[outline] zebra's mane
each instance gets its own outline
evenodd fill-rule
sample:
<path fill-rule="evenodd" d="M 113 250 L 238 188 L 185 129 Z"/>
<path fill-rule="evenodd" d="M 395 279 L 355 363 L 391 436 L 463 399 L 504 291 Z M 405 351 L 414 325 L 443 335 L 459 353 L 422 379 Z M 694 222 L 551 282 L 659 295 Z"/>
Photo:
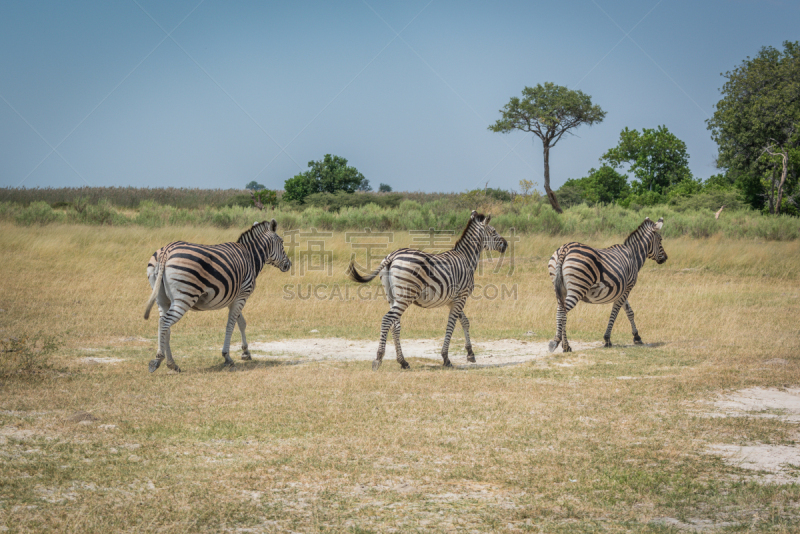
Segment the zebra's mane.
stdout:
<path fill-rule="evenodd" d="M 654 222 L 647 217 L 639 226 L 639 227 L 630 234 L 624 241 L 624 245 L 628 245 L 634 236 L 639 234 L 643 229 L 649 228 L 655 226 Z"/>
<path fill-rule="evenodd" d="M 474 218 L 470 218 L 461 235 L 456 242 L 453 247 L 455 249 L 465 236 L 470 226 L 473 221 L 479 222 L 483 222 L 485 219 L 485 215 L 481 214 L 476 214 Z"/>
<path fill-rule="evenodd" d="M 265 227 L 267 231 L 270 231 L 270 227 L 271 221 L 267 220 L 257 224 L 246 230 L 241 234 L 237 240 L 237 243 L 242 243 L 244 238 L 251 235 L 256 234 L 262 234 L 262 231 Z"/>

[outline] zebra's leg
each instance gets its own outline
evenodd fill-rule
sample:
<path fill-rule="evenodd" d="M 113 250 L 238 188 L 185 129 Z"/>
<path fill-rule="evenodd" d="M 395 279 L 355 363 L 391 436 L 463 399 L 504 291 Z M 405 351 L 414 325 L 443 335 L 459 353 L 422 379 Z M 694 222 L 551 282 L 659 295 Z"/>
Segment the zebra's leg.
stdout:
<path fill-rule="evenodd" d="M 643 344 L 642 340 L 639 335 L 637 328 L 634 321 L 634 313 L 627 298 L 624 305 L 626 314 L 631 324 L 634 344 L 640 345 Z"/>
<path fill-rule="evenodd" d="M 613 326 L 619 311 L 623 304 L 627 302 L 627 295 L 622 298 L 614 302 L 608 324 L 606 331 L 603 337 L 604 339 L 604 347 L 608 348 L 613 346 L 610 339 Z"/>
<path fill-rule="evenodd" d="M 241 333 L 242 339 L 242 354 L 241 359 L 247 361 L 252 359 L 251 355 L 248 349 L 248 345 L 246 339 L 245 331 L 246 327 L 246 322 L 243 316 L 243 313 L 240 312 L 237 322 L 239 328 Z"/>
<path fill-rule="evenodd" d="M 554 352 L 563 341 L 564 352 L 572 352 L 566 339 L 566 320 L 567 312 L 564 306 L 558 303 L 557 308 L 557 325 L 555 337 L 549 344 L 548 349 L 550 353 Z"/>
<path fill-rule="evenodd" d="M 224 366 L 234 366 L 234 361 L 230 358 L 229 351 L 230 343 L 234 328 L 235 328 L 241 314 L 243 308 L 246 302 L 246 299 L 238 299 L 231 306 L 230 304 L 225 338 L 222 351 L 222 355 L 225 361 Z"/>
<path fill-rule="evenodd" d="M 471 345 L 469 333 L 470 324 L 463 310 L 460 316 L 460 321 L 464 332 L 465 338 L 465 348 L 467 352 L 467 361 L 472 363 L 476 362 L 474 353 Z"/>
<path fill-rule="evenodd" d="M 197 299 L 193 298 L 188 301 L 173 301 L 168 309 L 160 319 L 159 330 L 159 354 L 156 360 L 150 361 L 150 372 L 153 372 L 159 367 L 166 354 L 166 364 L 169 369 L 179 372 L 181 371 L 173 359 L 169 343 L 170 339 L 170 328 L 182 318 L 186 311 L 192 307 Z"/>
<path fill-rule="evenodd" d="M 384 316 L 381 322 L 381 331 L 376 359 L 373 362 L 372 367 L 373 371 L 377 371 L 381 365 L 385 352 L 385 347 L 389 329 L 394 327 L 397 322 L 399 327 L 400 318 L 408 305 L 404 301 L 395 300 L 391 308 Z M 403 358 L 401 362 L 402 355 L 398 352 L 398 361 L 403 369 L 408 369 L 410 366 Z M 399 346 L 399 341 L 396 340 L 396 346 Z"/>
<path fill-rule="evenodd" d="M 169 335 L 162 337 L 161 332 L 163 328 L 165 313 L 159 308 L 159 325 L 158 348 L 156 358 L 149 362 L 149 372 L 153 373 L 159 368 L 165 357 L 166 352 L 165 343 L 168 347 L 169 339 Z M 169 330 L 167 330 L 168 334 Z"/>
<path fill-rule="evenodd" d="M 396 353 L 396 361 L 400 364 L 402 369 L 407 369 L 410 367 L 404 358 L 401 347 L 400 340 L 401 323 L 398 321 L 393 324 L 392 331 L 395 345 Z"/>
<path fill-rule="evenodd" d="M 455 325 L 461 316 L 464 307 L 466 303 L 466 296 L 461 296 L 451 304 L 451 308 L 447 324 L 446 332 L 441 354 L 443 359 L 443 366 L 448 367 L 453 367 L 448 356 L 450 342 Z"/>

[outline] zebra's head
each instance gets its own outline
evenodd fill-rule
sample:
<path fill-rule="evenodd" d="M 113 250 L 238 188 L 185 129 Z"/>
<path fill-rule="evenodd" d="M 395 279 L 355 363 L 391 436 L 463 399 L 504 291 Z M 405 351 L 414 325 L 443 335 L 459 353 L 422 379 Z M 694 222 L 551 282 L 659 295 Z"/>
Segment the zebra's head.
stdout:
<path fill-rule="evenodd" d="M 505 253 L 508 245 L 507 241 L 503 237 L 499 235 L 495 228 L 489 224 L 492 215 L 487 215 L 484 220 L 485 229 L 486 229 L 484 240 L 483 250 L 490 251 L 498 251 L 501 253 Z"/>
<path fill-rule="evenodd" d="M 291 267 L 291 262 L 285 252 L 283 244 L 283 239 L 276 233 L 277 225 L 277 221 L 273 219 L 270 221 L 256 222 L 250 230 L 245 231 L 239 239 L 240 243 L 250 244 L 263 251 L 263 264 L 268 264 L 274 266 L 283 272 L 288 271 Z"/>
<path fill-rule="evenodd" d="M 663 225 L 663 216 L 653 226 L 652 239 L 648 248 L 647 257 L 655 261 L 659 264 L 663 264 L 668 258 L 662 244 L 662 238 L 660 231 Z"/>

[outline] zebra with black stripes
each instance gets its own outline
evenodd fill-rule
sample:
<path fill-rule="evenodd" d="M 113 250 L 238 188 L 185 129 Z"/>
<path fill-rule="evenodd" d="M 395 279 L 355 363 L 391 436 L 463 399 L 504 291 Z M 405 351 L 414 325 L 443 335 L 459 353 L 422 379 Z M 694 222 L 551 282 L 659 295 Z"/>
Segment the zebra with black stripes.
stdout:
<path fill-rule="evenodd" d="M 605 249 L 596 249 L 580 243 L 568 243 L 560 247 L 552 256 L 548 265 L 550 277 L 554 285 L 557 301 L 557 329 L 555 337 L 548 345 L 551 353 L 562 343 L 564 352 L 572 352 L 566 337 L 566 314 L 581 301 L 596 304 L 614 303 L 604 337 L 605 347 L 611 347 L 610 335 L 618 312 L 623 306 L 631 324 L 634 344 L 642 344 L 634 319 L 634 313 L 628 301 L 628 296 L 636 283 L 639 270 L 648 258 L 662 264 L 668 259 L 662 244 L 661 231 L 663 218 L 654 223 L 647 217 L 642 224 L 626 238 L 623 244 L 617 244 Z"/>
<path fill-rule="evenodd" d="M 256 224 L 241 234 L 237 241 L 215 245 L 199 245 L 180 241 L 171 243 L 155 252 L 148 263 L 147 276 L 153 290 L 145 309 L 144 318 L 148 319 L 153 304 L 157 302 L 159 310 L 159 341 L 157 357 L 149 363 L 149 371 L 154 372 L 166 357 L 167 368 L 180 372 L 180 368 L 174 362 L 170 346 L 170 329 L 188 310 L 203 311 L 229 307 L 228 320 L 222 355 L 227 366 L 232 366 L 234 362 L 229 355 L 229 345 L 234 328 L 238 324 L 242 337 L 242 360 L 251 360 L 245 335 L 246 322 L 241 312 L 248 298 L 254 291 L 257 277 L 265 265 L 272 265 L 285 272 L 290 269 L 291 263 L 284 250 L 282 237 L 275 233 L 278 224 L 274 219 Z"/>
<path fill-rule="evenodd" d="M 395 344 L 397 361 L 404 370 L 410 367 L 404 358 L 400 343 L 400 317 L 412 303 L 425 309 L 448 305 L 450 309 L 442 352 L 443 366 L 452 367 L 448 355 L 450 341 L 456 321 L 460 321 L 464 332 L 468 361 L 475 361 L 469 335 L 469 322 L 463 311 L 465 305 L 474 288 L 474 275 L 482 250 L 497 250 L 504 254 L 508 244 L 489 223 L 492 215 L 482 215 L 473 210 L 466 227 L 452 250 L 437 254 L 426 253 L 420 250 L 404 248 L 394 251 L 384 259 L 377 270 L 367 275 L 360 275 L 352 260 L 346 273 L 356 282 L 367 283 L 379 274 L 391 309 L 384 315 L 381 324 L 381 331 L 377 356 L 372 365 L 373 370 L 378 370 L 383 360 L 388 331 L 392 330 Z"/>

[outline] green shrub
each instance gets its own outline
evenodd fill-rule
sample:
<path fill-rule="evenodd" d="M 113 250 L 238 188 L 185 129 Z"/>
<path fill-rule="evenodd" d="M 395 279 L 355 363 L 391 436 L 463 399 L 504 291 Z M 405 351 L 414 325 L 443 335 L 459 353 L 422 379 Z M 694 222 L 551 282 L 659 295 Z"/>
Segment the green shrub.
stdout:
<path fill-rule="evenodd" d="M 36 224 L 40 225 L 44 225 L 63 220 L 63 214 L 54 211 L 48 203 L 43 201 L 32 202 L 28 207 L 22 209 L 15 217 L 17 224 L 28 226 Z"/>
<path fill-rule="evenodd" d="M 35 374 L 53 368 L 49 357 L 61 347 L 62 343 L 58 336 L 53 336 L 39 333 L 32 336 L 11 337 L 0 341 L 0 351 L 3 355 L 0 359 L 0 377 L 7 378 L 15 376 Z"/>

